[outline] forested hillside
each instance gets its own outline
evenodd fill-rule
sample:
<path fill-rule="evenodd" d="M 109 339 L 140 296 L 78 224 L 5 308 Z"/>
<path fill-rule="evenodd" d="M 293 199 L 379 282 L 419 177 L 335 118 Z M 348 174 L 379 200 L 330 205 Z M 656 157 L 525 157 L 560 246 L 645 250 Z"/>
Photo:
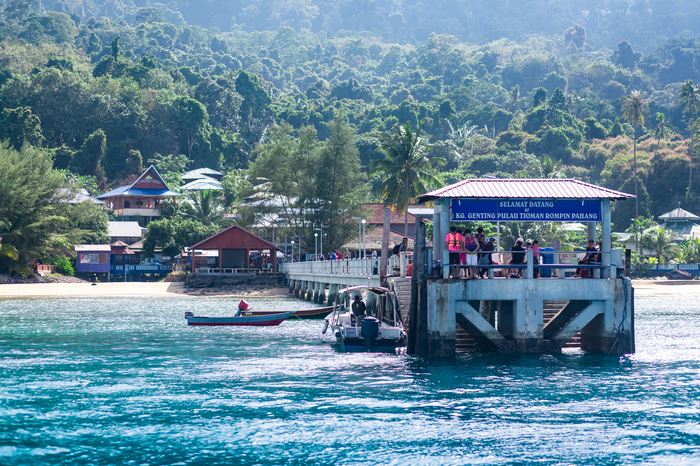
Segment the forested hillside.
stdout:
<path fill-rule="evenodd" d="M 481 2 L 462 0 L 424 3 L 408 1 L 298 1 L 211 2 L 79 1 L 42 2 L 17 0 L 4 3 L 0 28 L 0 136 L 16 149 L 29 145 L 50 152 L 55 168 L 68 170 L 104 189 L 132 180 L 147 163 L 183 154 L 190 168 L 209 166 L 248 180 L 248 174 L 264 175 L 258 156 L 272 164 L 280 144 L 292 151 L 311 150 L 320 167 L 333 135 L 350 133 L 357 151 L 339 151 L 342 167 L 353 167 L 357 158 L 361 172 L 344 193 L 333 193 L 336 204 L 370 198 L 381 180 L 369 168 L 371 161 L 384 157 L 380 137 L 406 121 L 429 137 L 429 157 L 446 162 L 433 164 L 434 173 L 446 184 L 471 176 L 569 176 L 634 193 L 633 158 L 636 147 L 641 217 L 656 216 L 681 204 L 696 213 L 700 179 L 694 169 L 689 195 L 690 134 L 695 114 L 679 97 L 685 81 L 700 81 L 700 5 L 690 1 Z M 648 109 L 636 127 L 622 107 L 634 90 Z M 635 206 L 629 202 L 614 211 L 615 230 L 622 230 L 631 224 Z M 299 194 L 271 174 L 268 181 L 286 195 Z M 322 180 L 325 172 L 309 174 L 309 179 Z"/>

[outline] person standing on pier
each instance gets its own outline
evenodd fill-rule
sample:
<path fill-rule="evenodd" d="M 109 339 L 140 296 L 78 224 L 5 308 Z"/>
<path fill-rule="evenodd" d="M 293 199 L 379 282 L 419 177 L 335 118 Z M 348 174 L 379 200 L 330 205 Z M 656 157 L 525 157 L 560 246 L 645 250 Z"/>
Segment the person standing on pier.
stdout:
<path fill-rule="evenodd" d="M 468 278 L 468 270 L 462 267 L 466 265 L 466 257 L 464 241 L 464 235 L 462 230 L 458 228 L 457 232 L 460 236 L 460 242 L 459 265 L 460 263 L 459 276 L 461 278 L 463 277 Z"/>
<path fill-rule="evenodd" d="M 468 278 L 476 278 L 477 252 L 478 248 L 479 250 L 479 245 L 473 236 L 470 229 L 466 229 L 464 233 L 463 239 L 464 249 L 467 253 L 464 253 L 465 257 L 465 263 L 468 267 Z"/>
<path fill-rule="evenodd" d="M 492 253 L 495 249 L 496 242 L 496 238 L 492 237 L 481 247 L 482 252 L 479 259 L 479 265 L 493 265 Z M 487 278 L 483 275 L 488 273 L 488 269 L 482 268 L 478 270 L 478 278 Z"/>
<path fill-rule="evenodd" d="M 515 245 L 511 249 L 512 258 L 510 262 L 511 265 L 520 265 L 524 264 L 525 260 L 525 250 L 522 246 L 523 242 L 522 238 L 517 238 Z M 510 273 L 508 276 L 512 278 L 522 278 L 522 268 L 517 268 L 514 273 Z"/>
<path fill-rule="evenodd" d="M 462 239 L 460 234 L 456 232 L 456 227 L 452 226 L 450 229 L 450 233 L 447 234 L 445 240 L 445 246 L 449 253 L 449 263 L 451 271 L 451 278 L 455 277 L 459 278 L 460 250 L 460 246 Z"/>
<path fill-rule="evenodd" d="M 479 227 L 478 226 L 476 235 L 474 235 L 474 237 L 479 245 L 480 250 L 481 248 L 482 250 L 484 245 L 485 246 L 487 242 L 485 235 L 483 232 L 483 228 Z"/>

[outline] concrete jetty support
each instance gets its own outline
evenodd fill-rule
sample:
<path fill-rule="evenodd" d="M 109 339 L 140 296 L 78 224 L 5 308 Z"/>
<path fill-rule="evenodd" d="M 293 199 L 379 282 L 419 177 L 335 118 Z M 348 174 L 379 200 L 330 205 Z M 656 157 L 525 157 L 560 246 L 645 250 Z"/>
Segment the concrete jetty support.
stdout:
<path fill-rule="evenodd" d="M 427 356 L 449 356 L 455 354 L 455 334 L 457 323 L 472 336 L 481 351 L 511 353 L 558 353 L 566 343 L 580 332 L 582 349 L 588 352 L 606 354 L 626 354 L 635 352 L 633 321 L 633 291 L 628 277 L 614 279 L 577 279 L 563 280 L 549 279 L 487 280 L 431 279 L 426 281 L 426 320 L 418 325 L 417 341 L 427 341 L 427 347 L 418 346 L 417 353 Z M 570 303 L 545 325 L 543 321 L 544 300 L 566 300 Z"/>

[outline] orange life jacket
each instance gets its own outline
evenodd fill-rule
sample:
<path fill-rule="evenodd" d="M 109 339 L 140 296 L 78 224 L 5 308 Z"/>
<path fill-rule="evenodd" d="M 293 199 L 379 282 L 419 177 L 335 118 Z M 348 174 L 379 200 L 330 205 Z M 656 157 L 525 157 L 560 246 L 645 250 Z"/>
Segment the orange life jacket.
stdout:
<path fill-rule="evenodd" d="M 455 233 L 450 233 L 446 236 L 448 236 L 448 248 L 451 250 L 460 250 L 459 245 L 460 247 L 459 241 L 457 238 L 457 234 Z"/>

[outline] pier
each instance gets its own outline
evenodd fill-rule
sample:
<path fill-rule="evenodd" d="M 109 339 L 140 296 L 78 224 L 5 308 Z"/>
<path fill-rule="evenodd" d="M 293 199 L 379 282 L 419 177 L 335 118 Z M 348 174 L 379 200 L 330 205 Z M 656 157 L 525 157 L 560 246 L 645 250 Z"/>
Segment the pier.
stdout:
<path fill-rule="evenodd" d="M 634 292 L 629 278 L 625 276 L 621 252 L 612 248 L 610 201 L 623 201 L 634 196 L 573 180 L 479 179 L 463 181 L 419 197 L 421 202 L 434 201 L 434 255 L 441 258 L 441 267 L 437 272 L 426 258 L 424 228 L 417 229 L 410 321 L 416 323 L 409 328 L 409 352 L 425 356 L 448 356 L 454 354 L 456 345 L 455 329 L 457 324 L 468 332 L 482 351 L 505 352 L 558 353 L 575 337 L 580 338 L 581 349 L 593 353 L 625 354 L 634 352 Z M 527 250 L 526 265 L 498 264 L 499 268 L 522 270 L 523 278 L 494 278 L 493 269 L 497 266 L 479 266 L 489 272 L 489 279 L 465 280 L 450 278 L 449 253 L 440 240 L 447 235 L 450 222 L 483 220 L 497 221 L 587 221 L 588 238 L 596 242 L 596 222 L 602 226 L 600 261 L 580 266 L 559 262 L 561 251 L 549 251 L 555 260 L 547 264 L 535 264 L 532 248 Z M 545 302 L 559 301 L 567 303 L 554 317 L 544 322 Z M 564 269 L 587 268 L 592 278 L 565 278 Z M 553 278 L 535 278 L 534 269 L 551 269 Z"/>
<path fill-rule="evenodd" d="M 369 286 L 380 286 L 379 267 L 378 261 L 370 257 L 361 259 L 348 259 L 300 262 L 281 264 L 281 271 L 285 273 L 289 286 L 289 291 L 296 296 L 319 303 L 327 302 L 332 304 L 339 290 L 346 287 L 362 285 Z M 392 275 L 395 263 L 398 268 L 397 277 L 405 276 L 406 266 L 406 255 L 402 254 L 403 259 L 396 256 L 391 256 L 388 263 L 388 277 Z M 400 265 L 399 260 L 404 260 Z"/>
<path fill-rule="evenodd" d="M 458 328 L 467 332 L 477 349 L 487 352 L 516 353 L 559 353 L 575 339 L 583 351 L 601 354 L 625 354 L 634 352 L 634 292 L 629 278 L 625 276 L 622 251 L 611 249 L 610 201 L 623 201 L 634 196 L 573 180 L 464 180 L 463 181 L 420 197 L 421 202 L 434 202 L 433 248 L 426 247 L 424 224 L 417 224 L 409 307 L 403 311 L 409 334 L 408 352 L 427 357 L 446 357 L 456 354 Z M 499 222 L 520 219 L 524 221 L 587 221 L 589 238 L 595 241 L 596 223 L 602 226 L 600 262 L 583 265 L 560 263 L 560 257 L 571 251 L 539 251 L 554 258 L 545 264 L 535 264 L 533 250 L 528 249 L 526 265 L 501 264 L 477 267 L 487 269 L 489 278 L 464 280 L 450 277 L 449 254 L 444 245 L 450 222 L 478 220 L 487 219 Z M 292 293 L 322 303 L 328 286 L 328 299 L 331 303 L 339 287 L 354 285 L 379 285 L 379 276 L 370 272 L 371 265 L 360 261 L 327 261 L 282 265 Z M 494 271 L 500 269 L 522 270 L 522 278 L 495 277 Z M 587 269 L 591 278 L 567 278 L 564 271 L 578 268 Z M 562 304 L 554 316 L 544 315 L 553 302 Z M 550 269 L 549 277 L 536 278 L 535 269 Z M 433 257 L 441 260 L 435 267 Z"/>

